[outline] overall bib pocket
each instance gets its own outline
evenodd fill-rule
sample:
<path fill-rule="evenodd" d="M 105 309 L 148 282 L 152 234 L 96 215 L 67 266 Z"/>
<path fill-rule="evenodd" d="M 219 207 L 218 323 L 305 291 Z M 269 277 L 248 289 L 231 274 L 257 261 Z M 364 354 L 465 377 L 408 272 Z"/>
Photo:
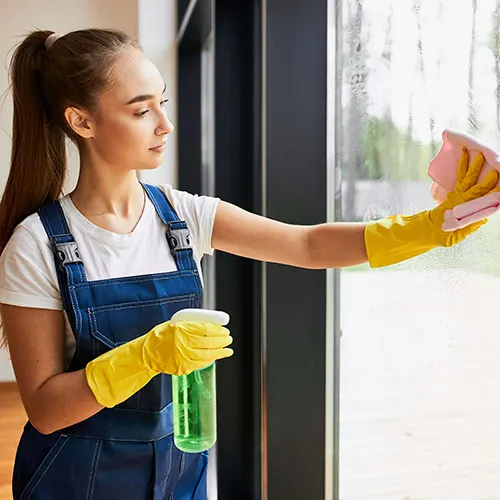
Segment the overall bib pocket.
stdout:
<path fill-rule="evenodd" d="M 146 300 L 113 304 L 88 308 L 88 313 L 94 358 L 107 351 L 145 334 L 157 325 L 162 323 L 166 317 L 171 317 L 178 309 L 193 307 L 196 297 L 193 293 L 184 296 L 164 297 L 152 300 Z M 149 383 L 127 400 L 115 407 L 120 408 L 160 412 L 172 401 L 171 376 L 164 374 L 158 374 Z"/>

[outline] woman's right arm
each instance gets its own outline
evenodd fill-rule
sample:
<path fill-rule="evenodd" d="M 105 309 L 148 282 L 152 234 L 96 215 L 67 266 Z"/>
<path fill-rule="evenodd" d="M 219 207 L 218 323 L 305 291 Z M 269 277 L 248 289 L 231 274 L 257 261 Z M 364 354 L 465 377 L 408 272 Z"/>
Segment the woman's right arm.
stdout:
<path fill-rule="evenodd" d="M 41 433 L 48 434 L 82 421 L 99 412 L 103 407 L 97 401 L 87 382 L 84 369 L 73 372 L 64 372 L 64 317 L 62 311 L 21 307 L 2 304 L 1 310 L 4 332 L 7 337 L 12 362 L 24 407 L 32 425 Z"/>
<path fill-rule="evenodd" d="M 112 407 L 124 401 L 140 389 L 159 373 L 182 375 L 207 366 L 215 361 L 232 355 L 233 351 L 227 347 L 233 342 L 228 330 L 220 325 L 200 322 L 161 323 L 145 334 L 105 353 L 88 363 L 85 369 L 73 372 L 64 372 L 64 319 L 61 311 L 20 307 L 1 304 L 1 311 L 7 340 L 10 348 L 12 361 L 24 406 L 32 425 L 43 434 L 48 434 L 84 420 L 99 412 L 103 407 Z"/>

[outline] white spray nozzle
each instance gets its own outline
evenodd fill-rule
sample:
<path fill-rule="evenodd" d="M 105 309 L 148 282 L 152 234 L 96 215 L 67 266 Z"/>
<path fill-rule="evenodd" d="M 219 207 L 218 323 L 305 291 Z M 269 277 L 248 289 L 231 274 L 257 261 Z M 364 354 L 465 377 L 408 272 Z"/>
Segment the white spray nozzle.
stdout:
<path fill-rule="evenodd" d="M 224 326 L 228 324 L 230 319 L 229 315 L 222 311 L 204 309 L 188 308 L 176 312 L 171 318 L 171 322 L 182 322 L 193 321 L 208 322 Z"/>

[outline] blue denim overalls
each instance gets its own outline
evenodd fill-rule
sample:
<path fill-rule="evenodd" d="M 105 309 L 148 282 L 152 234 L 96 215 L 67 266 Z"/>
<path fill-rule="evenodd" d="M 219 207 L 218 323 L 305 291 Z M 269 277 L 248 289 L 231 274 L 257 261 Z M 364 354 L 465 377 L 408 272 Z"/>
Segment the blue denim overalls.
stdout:
<path fill-rule="evenodd" d="M 146 386 L 124 402 L 111 409 L 105 409 L 85 421 L 49 435 L 41 435 L 28 421 L 21 438 L 16 458 L 13 481 L 14 500 L 206 500 L 206 473 L 209 454 L 184 454 L 174 446 L 171 377 L 161 373 L 152 379 Z M 165 273 L 91 281 L 87 281 L 83 263 L 58 201 L 40 207 L 39 215 L 53 246 L 62 301 L 76 339 L 76 351 L 71 363 L 70 371 L 83 369 L 90 360 L 111 349 L 146 333 L 155 326 L 170 319 L 178 309 L 202 307 L 202 285 L 193 255 L 186 223 L 179 220 L 163 192 L 158 187 L 143 185 L 157 212 L 166 226 L 166 239 L 177 264 L 177 271 Z"/>

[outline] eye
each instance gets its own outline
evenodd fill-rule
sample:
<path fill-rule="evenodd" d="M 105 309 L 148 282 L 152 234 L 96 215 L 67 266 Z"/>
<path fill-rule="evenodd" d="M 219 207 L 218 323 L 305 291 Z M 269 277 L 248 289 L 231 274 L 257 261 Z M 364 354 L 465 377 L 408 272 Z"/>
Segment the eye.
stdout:
<path fill-rule="evenodd" d="M 135 116 L 142 117 L 146 115 L 146 114 L 151 110 L 148 109 L 135 113 Z M 160 102 L 159 104 L 161 108 L 162 107 L 169 101 L 169 99 L 165 99 L 161 101 Z"/>

